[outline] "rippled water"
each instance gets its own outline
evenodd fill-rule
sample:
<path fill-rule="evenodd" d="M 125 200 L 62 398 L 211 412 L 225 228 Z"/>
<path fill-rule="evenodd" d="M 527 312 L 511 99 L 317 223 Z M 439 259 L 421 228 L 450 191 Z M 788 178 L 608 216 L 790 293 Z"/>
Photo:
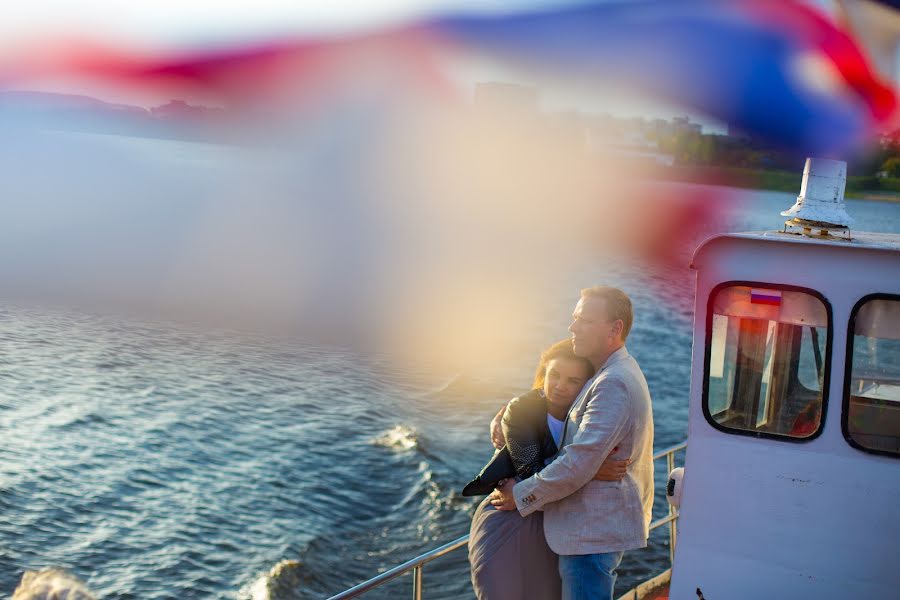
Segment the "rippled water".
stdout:
<path fill-rule="evenodd" d="M 645 370 L 653 398 L 657 450 L 678 442 L 686 435 L 692 317 L 690 285 L 664 291 L 645 283 L 654 275 L 623 268 L 576 272 L 548 305 L 548 321 L 536 329 L 535 339 L 490 378 L 464 373 L 438 373 L 423 365 L 395 364 L 387 357 L 360 356 L 350 351 L 70 312 L 6 306 L 0 314 L 0 594 L 11 593 L 25 568 L 60 565 L 80 576 L 102 597 L 118 598 L 322 598 L 467 532 L 475 501 L 460 497 L 459 490 L 491 454 L 486 423 L 502 402 L 527 388 L 537 352 L 552 330 L 562 335 L 579 288 L 601 280 L 621 284 L 634 296 L 637 320 L 628 346 Z M 428 598 L 472 598 L 465 553 L 461 552 L 429 565 L 424 572 Z M 668 557 L 667 532 L 654 533 L 649 549 L 628 553 L 620 569 L 620 591 L 664 567 Z M 774 211 L 791 205 L 789 194 L 747 192 L 748 203 L 731 226 L 740 230 L 778 227 Z M 896 231 L 899 206 L 857 201 L 850 207 L 861 229 Z M 408 576 L 371 595 L 376 598 L 407 596 L 411 584 Z M 658 493 L 656 513 L 663 514 L 665 502 Z M 658 489 L 665 473 L 658 462 Z"/>

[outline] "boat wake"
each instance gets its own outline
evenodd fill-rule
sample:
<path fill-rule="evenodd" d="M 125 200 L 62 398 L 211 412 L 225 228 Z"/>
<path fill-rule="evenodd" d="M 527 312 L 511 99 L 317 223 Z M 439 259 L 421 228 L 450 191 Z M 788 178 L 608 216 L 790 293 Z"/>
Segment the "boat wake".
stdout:
<path fill-rule="evenodd" d="M 300 598 L 302 579 L 303 566 L 300 561 L 287 559 L 279 562 L 274 567 L 238 592 L 238 600 L 291 600 Z"/>
<path fill-rule="evenodd" d="M 399 452 L 409 451 L 419 448 L 420 444 L 419 438 L 416 430 L 410 427 L 402 425 L 397 425 L 373 439 L 374 445 L 393 449 Z"/>

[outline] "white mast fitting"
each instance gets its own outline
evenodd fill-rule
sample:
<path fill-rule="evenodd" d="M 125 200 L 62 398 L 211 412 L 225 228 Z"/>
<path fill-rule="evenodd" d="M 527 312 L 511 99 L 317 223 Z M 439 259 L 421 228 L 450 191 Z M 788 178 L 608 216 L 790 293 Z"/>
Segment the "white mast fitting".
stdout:
<path fill-rule="evenodd" d="M 784 223 L 787 228 L 800 227 L 805 236 L 828 237 L 831 230 L 848 232 L 853 220 L 846 212 L 844 200 L 847 166 L 844 161 L 815 158 L 806 158 L 800 194 L 795 204 L 789 209 L 779 214 L 792 218 Z M 814 229 L 819 231 L 814 234 Z"/>

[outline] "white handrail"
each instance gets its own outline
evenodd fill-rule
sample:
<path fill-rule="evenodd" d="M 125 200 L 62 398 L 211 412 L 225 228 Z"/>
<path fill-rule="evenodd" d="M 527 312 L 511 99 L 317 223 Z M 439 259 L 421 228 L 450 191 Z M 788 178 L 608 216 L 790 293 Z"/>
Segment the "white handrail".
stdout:
<path fill-rule="evenodd" d="M 328 600 L 346 600 L 357 597 L 395 578 L 413 570 L 413 600 L 422 600 L 422 571 L 425 564 L 468 544 L 469 536 L 465 535 L 449 543 L 425 553 L 357 585 L 329 598 Z M 670 564 L 674 559 L 674 545 L 676 533 L 676 522 L 679 512 L 670 504 L 668 515 L 652 522 L 649 527 L 650 531 L 669 523 L 670 543 Z M 667 461 L 668 473 L 674 468 L 674 457 L 675 453 L 686 448 L 687 442 L 682 442 L 654 454 L 653 459 L 658 460 L 665 457 Z"/>

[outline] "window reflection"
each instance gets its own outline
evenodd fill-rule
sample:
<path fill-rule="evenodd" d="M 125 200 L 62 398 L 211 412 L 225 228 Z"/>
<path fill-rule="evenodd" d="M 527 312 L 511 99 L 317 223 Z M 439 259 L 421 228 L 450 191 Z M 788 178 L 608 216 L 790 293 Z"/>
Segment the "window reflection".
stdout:
<path fill-rule="evenodd" d="M 861 302 L 851 319 L 852 348 L 848 398 L 843 423 L 845 434 L 851 442 L 862 448 L 882 453 L 900 455 L 900 299 L 876 298 Z"/>
<path fill-rule="evenodd" d="M 817 434 L 822 421 L 823 391 L 826 367 L 825 361 L 829 311 L 821 299 L 808 292 L 742 285 L 731 285 L 717 289 L 711 300 L 711 330 L 705 406 L 706 415 L 720 428 L 769 436 L 804 438 Z"/>

